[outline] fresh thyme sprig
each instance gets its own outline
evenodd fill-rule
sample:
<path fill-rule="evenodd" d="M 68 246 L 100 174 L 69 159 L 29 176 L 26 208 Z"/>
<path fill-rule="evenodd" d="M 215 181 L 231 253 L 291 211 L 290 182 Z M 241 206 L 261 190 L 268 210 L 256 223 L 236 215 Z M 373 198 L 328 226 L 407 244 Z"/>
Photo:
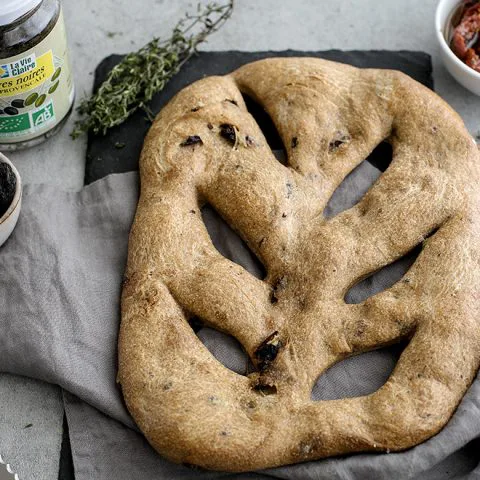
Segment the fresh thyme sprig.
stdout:
<path fill-rule="evenodd" d="M 104 135 L 108 129 L 124 122 L 132 113 L 142 107 L 150 118 L 152 116 L 147 104 L 157 92 L 161 91 L 170 80 L 197 50 L 198 45 L 206 40 L 209 35 L 218 30 L 233 13 L 234 0 L 230 0 L 225 4 L 211 2 L 202 7 L 199 3 L 196 14 L 186 14 L 184 18 L 177 23 L 169 40 L 162 41 L 156 37 L 139 50 L 126 55 L 109 73 L 106 79 L 95 93 L 89 98 L 83 99 L 76 110 L 84 117 L 77 121 L 71 135 L 74 139 L 89 131 Z"/>

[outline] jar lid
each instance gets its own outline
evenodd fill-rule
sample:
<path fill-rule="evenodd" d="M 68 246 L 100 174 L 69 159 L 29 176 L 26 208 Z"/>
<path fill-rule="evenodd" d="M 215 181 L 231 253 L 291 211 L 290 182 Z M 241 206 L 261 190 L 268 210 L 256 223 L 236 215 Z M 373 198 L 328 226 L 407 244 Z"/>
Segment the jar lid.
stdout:
<path fill-rule="evenodd" d="M 40 4 L 42 0 L 2 0 L 2 5 L 0 11 L 0 26 L 7 25 L 13 22 Z"/>

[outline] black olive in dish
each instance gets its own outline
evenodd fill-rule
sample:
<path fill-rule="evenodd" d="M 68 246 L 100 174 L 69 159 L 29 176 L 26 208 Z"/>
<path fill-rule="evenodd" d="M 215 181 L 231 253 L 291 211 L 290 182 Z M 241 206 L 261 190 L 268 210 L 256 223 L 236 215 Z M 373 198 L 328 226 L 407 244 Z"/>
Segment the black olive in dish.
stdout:
<path fill-rule="evenodd" d="M 10 206 L 13 200 L 15 193 L 16 189 L 17 181 L 16 177 L 10 165 L 4 162 L 0 162 L 0 218 L 3 216 Z"/>

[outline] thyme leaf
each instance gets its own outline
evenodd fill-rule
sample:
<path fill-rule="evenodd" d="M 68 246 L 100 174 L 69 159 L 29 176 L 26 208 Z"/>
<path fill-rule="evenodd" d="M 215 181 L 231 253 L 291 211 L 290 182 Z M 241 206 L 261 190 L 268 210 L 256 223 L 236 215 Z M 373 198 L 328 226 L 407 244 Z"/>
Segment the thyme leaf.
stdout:
<path fill-rule="evenodd" d="M 232 14 L 235 0 L 229 0 L 226 4 L 211 2 L 203 6 L 199 3 L 196 14 L 187 14 L 177 23 L 169 39 L 162 41 L 156 37 L 137 51 L 127 54 L 109 73 L 106 79 L 92 96 L 81 101 L 76 111 L 84 117 L 76 121 L 71 135 L 74 139 L 89 131 L 95 134 L 105 134 L 107 130 L 122 123 L 139 108 L 143 109 L 151 120 L 153 115 L 147 105 L 154 95 L 163 89 L 168 82 L 197 51 L 197 47 L 212 33 L 218 30 Z"/>

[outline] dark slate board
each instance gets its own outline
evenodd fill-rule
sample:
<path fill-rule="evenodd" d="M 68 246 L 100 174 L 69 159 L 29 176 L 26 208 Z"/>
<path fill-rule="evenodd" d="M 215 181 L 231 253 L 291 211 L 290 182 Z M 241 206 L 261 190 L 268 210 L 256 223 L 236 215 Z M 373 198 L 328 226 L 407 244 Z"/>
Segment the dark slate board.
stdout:
<path fill-rule="evenodd" d="M 219 52 L 202 52 L 192 58 L 161 92 L 154 97 L 150 105 L 152 112 L 156 114 L 169 99 L 185 86 L 207 75 L 225 74 L 248 62 L 275 56 L 287 57 L 298 56 L 318 57 L 350 64 L 359 67 L 397 69 L 409 75 L 416 80 L 433 89 L 432 69 L 430 56 L 421 52 L 397 51 L 343 51 L 335 50 L 320 52 L 304 52 L 289 50 L 286 51 L 250 52 L 229 51 Z M 106 136 L 89 136 L 85 174 L 85 185 L 112 173 L 121 173 L 138 169 L 138 160 L 144 137 L 150 125 L 143 111 L 138 111 L 123 124 L 110 130 Z M 118 55 L 112 55 L 103 60 L 98 66 L 95 73 L 94 90 L 100 85 L 108 72 L 122 57 Z M 264 125 L 259 122 L 272 148 L 282 149 L 281 142 L 266 116 Z M 381 165 L 381 160 L 389 155 L 388 149 L 380 147 L 369 160 L 384 169 L 386 165 Z M 124 148 L 116 148 L 114 144 L 125 144 Z"/>

